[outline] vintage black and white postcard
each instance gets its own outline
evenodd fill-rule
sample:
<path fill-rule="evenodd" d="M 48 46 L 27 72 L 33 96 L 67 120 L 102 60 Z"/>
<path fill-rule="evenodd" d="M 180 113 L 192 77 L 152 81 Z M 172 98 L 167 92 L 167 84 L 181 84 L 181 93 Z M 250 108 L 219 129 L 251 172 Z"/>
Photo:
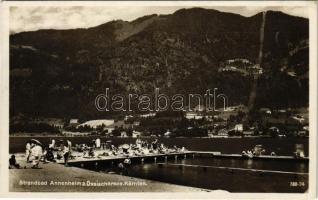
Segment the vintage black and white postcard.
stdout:
<path fill-rule="evenodd" d="M 317 7 L 315 2 L 279 1 L 268 2 L 206 1 L 148 1 L 130 2 L 119 1 L 115 2 L 1 2 L 1 105 L 1 194 L 14 197 L 45 195 L 53 197 L 57 195 L 72 197 L 83 196 L 117 196 L 148 198 L 191 198 L 255 199 L 259 198 L 282 199 L 313 199 L 316 191 L 317 123 Z"/>

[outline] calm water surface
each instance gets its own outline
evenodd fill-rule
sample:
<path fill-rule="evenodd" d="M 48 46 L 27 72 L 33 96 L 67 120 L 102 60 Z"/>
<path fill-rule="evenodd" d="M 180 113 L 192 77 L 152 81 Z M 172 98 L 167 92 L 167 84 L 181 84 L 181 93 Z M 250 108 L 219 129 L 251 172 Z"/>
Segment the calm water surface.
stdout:
<path fill-rule="evenodd" d="M 122 172 L 123 175 L 129 176 L 153 180 L 181 185 L 196 187 L 214 190 L 225 190 L 231 192 L 295 192 L 300 193 L 305 192 L 308 186 L 308 175 L 303 175 L 276 173 L 267 173 L 248 171 L 233 170 L 204 167 L 203 166 L 225 167 L 251 169 L 282 171 L 308 173 L 308 163 L 304 162 L 277 161 L 261 160 L 253 160 L 249 159 L 245 160 L 234 159 L 204 158 L 185 159 L 187 160 L 170 161 L 162 165 L 151 163 L 141 164 L 133 166 L 126 171 Z M 305 187 L 291 187 L 290 182 L 301 182 L 305 183 Z M 193 166 L 183 166 L 178 164 L 195 165 Z"/>

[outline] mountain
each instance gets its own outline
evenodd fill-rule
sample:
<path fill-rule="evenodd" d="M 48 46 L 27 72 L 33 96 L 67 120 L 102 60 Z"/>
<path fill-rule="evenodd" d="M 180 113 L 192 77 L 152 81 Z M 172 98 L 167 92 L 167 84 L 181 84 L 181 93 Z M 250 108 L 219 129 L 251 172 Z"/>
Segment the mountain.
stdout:
<path fill-rule="evenodd" d="M 308 19 L 288 15 L 281 12 L 267 11 L 265 16 L 264 41 L 259 40 L 263 18 L 262 13 L 249 17 L 202 8 L 180 9 L 171 15 L 151 15 L 142 17 L 130 22 L 119 20 L 113 21 L 94 27 L 86 29 L 58 30 L 43 30 L 19 33 L 10 35 L 10 114 L 13 116 L 20 113 L 36 116 L 100 117 L 113 113 L 98 112 L 94 105 L 95 96 L 104 92 L 106 87 L 110 88 L 112 94 L 118 93 L 124 95 L 129 93 L 146 94 L 153 94 L 155 88 L 168 95 L 177 93 L 186 95 L 190 93 L 203 93 L 208 89 L 219 88 L 219 91 L 227 95 L 231 105 L 242 103 L 247 104 L 253 77 L 236 71 L 220 72 L 220 68 L 230 60 L 247 60 L 254 65 L 260 64 L 263 70 L 258 80 L 256 103 L 257 107 L 289 107 L 308 106 L 309 38 L 309 28 Z M 262 63 L 259 63 L 259 52 L 261 41 L 263 45 Z"/>

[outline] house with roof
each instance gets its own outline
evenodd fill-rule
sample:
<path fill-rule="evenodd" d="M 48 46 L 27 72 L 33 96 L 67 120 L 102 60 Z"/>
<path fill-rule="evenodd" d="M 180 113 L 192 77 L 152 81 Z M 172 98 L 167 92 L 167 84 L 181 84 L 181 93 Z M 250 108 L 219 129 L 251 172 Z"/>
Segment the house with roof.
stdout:
<path fill-rule="evenodd" d="M 235 132 L 243 132 L 243 124 L 236 124 L 234 128 Z"/>
<path fill-rule="evenodd" d="M 132 132 L 132 137 L 135 138 L 140 137 L 141 136 L 141 132 L 135 131 Z"/>
<path fill-rule="evenodd" d="M 121 129 L 121 130 L 124 129 L 128 129 L 133 128 L 134 124 L 125 123 L 125 121 L 123 120 L 117 120 L 119 121 L 114 121 L 114 123 L 108 125 L 103 128 L 103 132 L 107 134 L 109 134 L 113 132 L 114 130 Z"/>
<path fill-rule="evenodd" d="M 70 119 L 69 124 L 69 125 L 74 126 L 78 125 L 79 123 L 79 119 L 77 119 L 73 118 L 75 119 Z"/>
<path fill-rule="evenodd" d="M 228 130 L 224 128 L 219 130 L 217 135 L 221 137 L 228 137 L 229 135 L 228 134 Z"/>
<path fill-rule="evenodd" d="M 80 132 L 66 131 L 62 131 L 62 135 L 71 137 L 78 136 L 87 136 L 92 134 L 89 132 Z"/>
<path fill-rule="evenodd" d="M 272 114 L 272 111 L 268 108 L 261 108 L 258 110 L 262 113 L 268 114 L 268 115 Z"/>
<path fill-rule="evenodd" d="M 185 118 L 190 119 L 202 119 L 203 117 L 204 116 L 200 113 L 192 112 L 186 112 L 185 117 Z"/>

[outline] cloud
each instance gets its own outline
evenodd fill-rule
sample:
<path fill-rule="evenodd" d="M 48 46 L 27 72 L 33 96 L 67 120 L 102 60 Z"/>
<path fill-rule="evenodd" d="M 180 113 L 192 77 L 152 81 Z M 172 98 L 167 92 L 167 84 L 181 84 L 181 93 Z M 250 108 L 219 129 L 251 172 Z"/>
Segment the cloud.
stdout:
<path fill-rule="evenodd" d="M 63 29 L 86 28 L 92 27 L 114 20 L 120 19 L 130 21 L 145 15 L 156 14 L 170 14 L 184 7 L 176 6 L 143 6 L 145 7 L 138 6 L 134 7 L 112 6 L 103 7 L 103 6 L 98 7 L 90 6 L 55 6 L 57 7 L 48 6 L 34 7 L 27 6 L 23 7 L 10 7 L 10 32 L 14 33 L 26 31 L 32 31 L 42 29 Z M 278 10 L 293 15 L 307 17 L 307 11 L 305 7 L 241 7 L 206 7 L 208 8 L 215 9 L 226 12 L 230 12 L 240 14 L 244 16 L 251 16 L 259 12 L 266 10 Z"/>

